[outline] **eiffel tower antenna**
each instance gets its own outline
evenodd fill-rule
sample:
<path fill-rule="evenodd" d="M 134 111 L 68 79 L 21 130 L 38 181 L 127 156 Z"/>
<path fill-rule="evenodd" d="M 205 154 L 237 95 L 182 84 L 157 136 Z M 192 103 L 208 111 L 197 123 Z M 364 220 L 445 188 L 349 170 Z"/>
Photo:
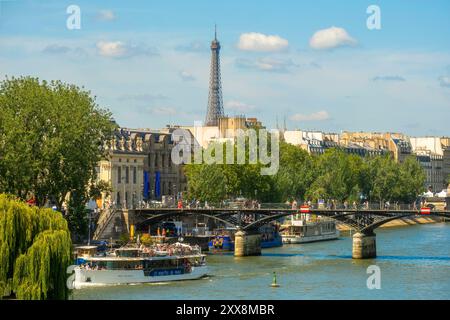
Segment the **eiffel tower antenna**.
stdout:
<path fill-rule="evenodd" d="M 205 123 L 206 126 L 218 126 L 220 118 L 224 117 L 224 113 L 222 95 L 221 79 L 220 70 L 220 43 L 217 39 L 217 26 L 215 25 L 214 39 L 211 43 L 211 58 L 210 73 L 209 90 L 207 112 Z"/>

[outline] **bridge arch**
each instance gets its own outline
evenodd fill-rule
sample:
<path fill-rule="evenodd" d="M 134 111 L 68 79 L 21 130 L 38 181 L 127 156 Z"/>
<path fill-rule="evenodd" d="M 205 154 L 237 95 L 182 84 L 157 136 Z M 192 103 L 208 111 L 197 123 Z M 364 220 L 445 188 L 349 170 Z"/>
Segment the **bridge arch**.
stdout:
<path fill-rule="evenodd" d="M 220 216 L 212 215 L 207 212 L 197 212 L 199 211 L 192 212 L 188 210 L 182 210 L 184 211 L 176 210 L 166 212 L 154 215 L 146 218 L 142 220 L 136 222 L 135 224 L 137 228 L 141 227 L 145 225 L 156 223 L 164 220 L 168 218 L 174 217 L 194 215 L 198 215 L 207 217 L 223 223 L 229 226 L 235 227 L 238 225 L 232 221 L 226 219 Z"/>

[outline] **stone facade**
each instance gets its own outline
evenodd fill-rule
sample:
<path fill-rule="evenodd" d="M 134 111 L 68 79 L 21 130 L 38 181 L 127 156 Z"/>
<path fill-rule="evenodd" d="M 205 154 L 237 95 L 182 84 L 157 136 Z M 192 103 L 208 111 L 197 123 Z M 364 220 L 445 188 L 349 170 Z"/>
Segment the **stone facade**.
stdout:
<path fill-rule="evenodd" d="M 133 208 L 141 204 L 143 200 L 160 200 L 164 195 L 175 196 L 187 189 L 187 182 L 181 166 L 173 164 L 171 160 L 171 152 L 174 145 L 170 135 L 175 128 L 168 128 L 156 131 L 150 130 L 120 128 L 116 132 L 108 147 L 108 156 L 99 162 L 99 174 L 98 178 L 109 183 L 112 188 L 112 193 L 108 198 L 103 194 L 102 199 L 102 206 L 110 205 L 121 208 Z M 147 175 L 148 186 L 145 187 L 144 175 Z M 145 189 L 149 191 L 144 195 Z"/>
<path fill-rule="evenodd" d="M 354 132 L 344 132 L 340 135 L 340 139 L 339 143 L 344 146 L 358 145 L 369 150 L 371 155 L 376 155 L 390 152 L 395 160 L 399 162 L 403 162 L 405 158 L 412 154 L 412 150 L 411 145 L 407 136 L 400 133 Z"/>
<path fill-rule="evenodd" d="M 195 141 L 194 143 L 206 149 L 211 142 L 219 142 L 234 141 L 238 134 L 238 130 L 245 130 L 251 128 L 264 128 L 261 122 L 256 118 L 246 118 L 243 116 L 237 116 L 229 117 L 227 116 L 219 118 L 217 126 L 203 126 L 199 124 L 192 127 L 182 127 L 190 132 Z"/>
<path fill-rule="evenodd" d="M 432 192 L 437 193 L 447 188 L 447 180 L 450 174 L 450 153 L 449 142 L 450 138 L 446 137 L 411 137 L 410 139 L 413 150 L 426 173 L 426 188 L 431 188 Z"/>
<path fill-rule="evenodd" d="M 355 140 L 349 138 L 348 133 L 344 133 L 342 137 L 337 134 L 331 133 L 326 133 L 319 131 L 313 131 L 293 130 L 293 131 L 284 131 L 284 140 L 288 143 L 298 146 L 311 154 L 319 155 L 324 153 L 328 148 L 339 148 L 349 154 L 356 154 L 362 156 L 372 156 L 384 154 L 390 152 L 386 147 L 380 147 L 366 143 L 362 140 L 355 139 Z"/>

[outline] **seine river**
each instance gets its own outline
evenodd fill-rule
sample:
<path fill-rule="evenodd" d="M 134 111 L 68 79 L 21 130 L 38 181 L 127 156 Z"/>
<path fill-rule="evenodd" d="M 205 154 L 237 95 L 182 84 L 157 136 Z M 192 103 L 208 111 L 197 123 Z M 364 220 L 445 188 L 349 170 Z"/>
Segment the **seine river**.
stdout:
<path fill-rule="evenodd" d="M 286 245 L 280 248 L 264 249 L 262 256 L 254 257 L 236 258 L 232 255 L 209 255 L 207 259 L 211 276 L 200 280 L 154 284 L 120 286 L 78 290 L 74 291 L 72 299 L 219 299 L 398 299 L 450 299 L 450 224 L 441 223 L 376 230 L 378 258 L 368 260 L 352 260 L 351 255 L 351 238 L 344 234 L 339 240 L 299 245 Z M 367 267 L 371 265 L 377 265 L 381 271 L 381 289 L 367 289 Z M 272 272 L 276 271 L 279 288 L 271 288 Z"/>

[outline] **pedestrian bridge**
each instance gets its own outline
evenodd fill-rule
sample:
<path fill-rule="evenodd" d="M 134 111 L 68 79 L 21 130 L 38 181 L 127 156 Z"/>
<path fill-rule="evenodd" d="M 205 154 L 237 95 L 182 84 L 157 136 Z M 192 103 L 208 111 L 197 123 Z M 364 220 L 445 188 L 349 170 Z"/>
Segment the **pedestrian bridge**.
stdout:
<path fill-rule="evenodd" d="M 235 247 L 243 246 L 242 250 L 236 250 L 234 255 L 255 255 L 260 254 L 260 236 L 257 231 L 261 226 L 288 216 L 301 213 L 318 215 L 339 221 L 356 231 L 353 237 L 353 247 L 352 256 L 356 259 L 376 257 L 376 235 L 374 230 L 384 224 L 397 219 L 430 216 L 446 218 L 450 219 L 450 211 L 426 208 L 418 209 L 411 209 L 407 206 L 396 205 L 393 209 L 389 208 L 377 208 L 373 205 L 362 208 L 318 208 L 303 206 L 298 209 L 286 208 L 286 205 L 280 204 L 278 208 L 274 205 L 264 208 L 145 208 L 128 210 L 129 222 L 139 228 L 150 225 L 172 218 L 184 216 L 203 216 L 211 218 L 230 226 L 238 228 L 235 241 Z"/>

